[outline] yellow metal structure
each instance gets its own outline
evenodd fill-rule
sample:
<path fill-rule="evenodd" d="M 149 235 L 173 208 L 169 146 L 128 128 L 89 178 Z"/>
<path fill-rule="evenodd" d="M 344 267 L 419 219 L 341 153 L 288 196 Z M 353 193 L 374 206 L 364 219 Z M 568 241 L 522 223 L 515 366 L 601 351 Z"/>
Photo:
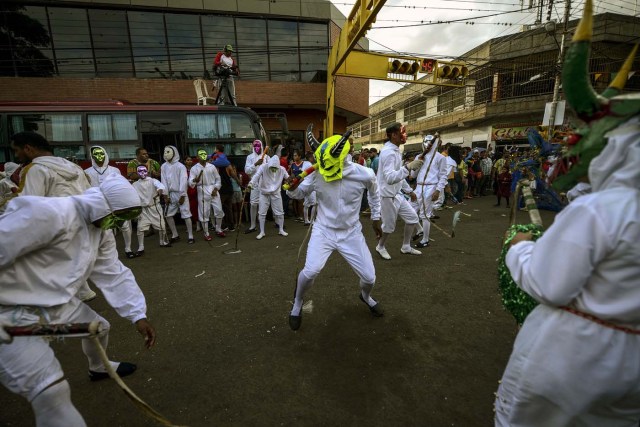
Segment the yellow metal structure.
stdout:
<path fill-rule="evenodd" d="M 342 76 L 371 79 L 457 87 L 464 86 L 466 78 L 469 72 L 467 66 L 459 61 L 447 62 L 429 58 L 421 58 L 357 51 L 353 49 L 357 43 L 366 33 L 375 21 L 377 14 L 385 4 L 387 0 L 357 0 L 346 21 L 337 40 L 333 45 L 328 59 L 326 120 L 324 128 L 326 137 L 333 135 L 333 130 L 335 103 L 335 84 L 337 76 Z M 427 77 L 418 79 L 420 73 L 428 75 Z"/>
<path fill-rule="evenodd" d="M 328 72 L 327 79 L 327 101 L 325 127 L 325 134 L 327 137 L 333 135 L 333 129 L 335 97 L 335 82 L 337 70 L 341 67 L 348 55 L 356 44 L 366 33 L 375 21 L 377 14 L 387 1 L 385 0 L 357 0 L 346 21 L 341 31 L 337 41 L 333 45 L 329 55 L 327 68 Z"/>

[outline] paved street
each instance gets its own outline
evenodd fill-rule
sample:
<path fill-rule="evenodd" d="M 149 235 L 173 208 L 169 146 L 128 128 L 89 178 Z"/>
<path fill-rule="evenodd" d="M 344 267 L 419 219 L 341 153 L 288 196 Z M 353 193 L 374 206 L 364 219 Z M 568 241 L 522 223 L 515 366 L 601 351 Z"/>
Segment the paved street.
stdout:
<path fill-rule="evenodd" d="M 374 319 L 358 297 L 358 279 L 338 254 L 333 255 L 306 298 L 313 303 L 311 312 L 304 312 L 301 330 L 293 333 L 286 324 L 297 270 L 303 266 L 305 250 L 297 262 L 298 251 L 308 228 L 287 218 L 288 237 L 280 237 L 269 221 L 265 240 L 257 241 L 254 234 L 239 236 L 240 254 L 224 255 L 221 251 L 234 246 L 235 235 L 211 240 L 210 245 L 199 235 L 195 245 L 186 245 L 186 237 L 167 250 L 157 247 L 156 235 L 147 239 L 145 257 L 123 261 L 132 268 L 147 298 L 149 316 L 158 331 L 158 345 L 148 352 L 134 327 L 116 315 L 101 296 L 89 304 L 112 323 L 108 353 L 113 360 L 125 360 L 139 364 L 138 372 L 124 380 L 137 394 L 179 426 L 492 426 L 492 397 L 507 361 L 517 329 L 511 316 L 502 309 L 497 289 L 496 261 L 509 212 L 505 207 L 494 207 L 495 199 L 489 196 L 468 201 L 453 240 L 432 227 L 433 244 L 420 257 L 400 254 L 402 224 L 388 242 L 392 261 L 383 261 L 373 250 L 375 241 L 368 217 L 363 216 L 363 226 L 376 264 L 377 283 L 372 296 L 384 305 L 386 316 Z M 71 385 L 72 399 L 90 426 L 157 426 L 134 407 L 111 380 L 91 384 L 86 376 L 87 366 L 78 339 L 52 343 Z M 25 401 L 0 388 L 0 426 L 32 426 L 33 414 Z M 441 211 L 438 225 L 449 232 L 454 209 Z M 551 224 L 554 215 L 542 210 L 545 227 Z M 528 214 L 520 211 L 517 222 L 529 223 Z"/>

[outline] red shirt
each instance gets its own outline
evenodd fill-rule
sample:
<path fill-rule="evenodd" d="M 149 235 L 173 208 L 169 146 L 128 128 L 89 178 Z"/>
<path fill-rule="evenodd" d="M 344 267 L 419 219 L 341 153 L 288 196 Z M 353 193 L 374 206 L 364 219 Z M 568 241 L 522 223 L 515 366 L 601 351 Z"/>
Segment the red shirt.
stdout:
<path fill-rule="evenodd" d="M 289 168 L 289 162 L 287 157 L 283 156 L 279 158 L 280 162 L 280 165 L 286 169 L 287 171 Z"/>

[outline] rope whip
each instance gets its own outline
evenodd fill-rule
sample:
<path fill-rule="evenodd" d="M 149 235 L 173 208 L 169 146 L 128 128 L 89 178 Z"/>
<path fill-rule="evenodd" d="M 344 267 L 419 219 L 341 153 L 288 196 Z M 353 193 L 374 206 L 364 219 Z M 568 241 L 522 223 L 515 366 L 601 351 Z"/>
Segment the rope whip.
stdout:
<path fill-rule="evenodd" d="M 22 326 L 4 327 L 5 331 L 13 337 L 31 337 L 35 336 L 44 337 L 74 337 L 89 338 L 95 345 L 99 353 L 101 360 L 106 368 L 109 375 L 124 392 L 127 397 L 147 416 L 155 420 L 162 425 L 172 427 L 178 427 L 148 404 L 133 392 L 124 382 L 113 368 L 104 349 L 100 343 L 99 336 L 104 330 L 103 326 L 101 322 L 94 321 L 90 323 L 50 324 L 37 324 Z"/>

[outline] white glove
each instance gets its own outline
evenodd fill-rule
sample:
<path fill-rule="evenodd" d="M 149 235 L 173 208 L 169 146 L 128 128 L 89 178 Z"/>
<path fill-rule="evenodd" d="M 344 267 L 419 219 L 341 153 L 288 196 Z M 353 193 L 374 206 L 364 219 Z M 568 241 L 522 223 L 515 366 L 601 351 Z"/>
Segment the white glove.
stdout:
<path fill-rule="evenodd" d="M 5 325 L 1 324 L 0 325 L 0 344 L 8 344 L 12 342 L 13 338 L 12 336 L 7 333 L 4 329 Z"/>
<path fill-rule="evenodd" d="M 424 163 L 424 161 L 419 159 L 416 159 L 406 165 L 406 166 L 409 171 L 416 171 L 420 169 Z"/>

